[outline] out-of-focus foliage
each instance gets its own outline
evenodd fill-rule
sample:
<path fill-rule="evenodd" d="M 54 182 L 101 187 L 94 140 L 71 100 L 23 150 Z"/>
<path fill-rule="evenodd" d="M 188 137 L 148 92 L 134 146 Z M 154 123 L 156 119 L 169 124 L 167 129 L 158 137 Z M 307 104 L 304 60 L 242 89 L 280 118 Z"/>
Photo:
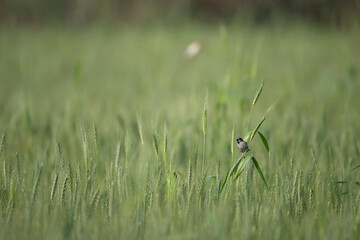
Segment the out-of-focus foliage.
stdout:
<path fill-rule="evenodd" d="M 256 27 L 245 24 L 218 27 L 203 25 L 185 24 L 177 28 L 152 24 L 146 27 L 104 27 L 100 24 L 78 30 L 60 26 L 0 28 L 0 239 L 60 239 L 260 239 L 358 239 L 360 235 L 360 94 L 360 32 L 324 28 L 320 31 L 305 25 L 270 26 Z M 236 137 L 246 138 L 249 129 L 250 155 L 234 167 L 241 155 L 236 146 Z M 195 40 L 203 47 L 194 58 L 183 58 L 186 45 Z M 277 99 L 277 103 L 264 122 L 264 115 Z"/>
<path fill-rule="evenodd" d="M 247 17 L 257 23 L 263 23 L 271 20 L 279 15 L 289 17 L 306 19 L 317 22 L 326 23 L 339 26 L 350 26 L 354 22 L 360 20 L 360 0 L 249 0 L 185 0 L 181 1 L 169 0 L 149 0 L 147 1 L 137 0 L 31 0 L 0 0 L 0 23 L 41 23 L 51 21 L 62 21 L 66 23 L 79 24 L 85 24 L 101 18 L 108 18 L 119 21 L 142 21 L 152 19 L 157 19 L 161 16 L 167 16 L 171 17 L 178 16 L 182 18 L 188 17 L 206 19 L 206 20 L 215 19 L 228 20 L 238 16 Z"/>

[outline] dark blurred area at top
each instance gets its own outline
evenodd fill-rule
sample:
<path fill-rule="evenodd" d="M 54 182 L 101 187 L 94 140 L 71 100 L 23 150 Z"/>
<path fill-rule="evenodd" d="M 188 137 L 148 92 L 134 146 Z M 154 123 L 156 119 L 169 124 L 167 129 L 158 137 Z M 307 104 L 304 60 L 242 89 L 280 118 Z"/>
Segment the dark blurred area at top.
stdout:
<path fill-rule="evenodd" d="M 329 25 L 344 28 L 350 27 L 354 25 L 358 25 L 360 18 L 360 0 L 0 0 L 0 25 L 43 25 L 47 23 L 57 23 L 66 25 L 83 26 L 104 19 L 116 23 L 147 22 L 154 20 L 169 20 L 180 21 L 185 19 L 198 20 L 208 23 L 232 21 L 235 19 L 245 19 L 256 24 L 265 24 L 278 19 L 288 20 L 295 19 L 313 23 Z"/>

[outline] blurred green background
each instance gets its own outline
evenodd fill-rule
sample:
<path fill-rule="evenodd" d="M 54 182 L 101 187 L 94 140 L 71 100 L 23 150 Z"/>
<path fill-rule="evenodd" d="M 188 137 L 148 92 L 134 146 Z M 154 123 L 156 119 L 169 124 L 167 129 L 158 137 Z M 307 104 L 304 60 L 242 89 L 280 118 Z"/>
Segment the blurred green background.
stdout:
<path fill-rule="evenodd" d="M 0 0 L 0 239 L 285 239 L 357 239 L 360 234 L 360 96 L 360 60 L 359 1 L 311 0 L 206 1 L 202 0 L 169 1 L 157 0 L 140 1 L 90 0 Z M 250 162 L 230 178 L 225 191 L 220 191 L 228 172 L 240 156 L 233 138 L 244 137 L 258 125 L 268 108 L 277 103 L 259 129 L 271 148 L 266 150 L 259 134 L 249 144 L 269 186 L 267 191 L 254 164 Z M 191 42 L 200 49 L 193 57 L 183 52 Z M 264 86 L 256 105 L 252 101 L 263 81 Z"/>
<path fill-rule="evenodd" d="M 59 22 L 70 25 L 76 24 L 77 25 L 89 24 L 100 19 L 120 23 L 152 21 L 164 20 L 177 21 L 182 21 L 185 19 L 200 19 L 207 22 L 212 22 L 220 20 L 227 21 L 238 18 L 246 19 L 250 21 L 263 24 L 282 18 L 289 19 L 301 19 L 309 21 L 343 27 L 349 27 L 359 22 L 360 0 L 348 0 L 346 1 L 336 0 L 227 0 L 220 1 L 214 0 L 185 0 L 181 1 L 171 0 L 148 0 L 146 1 L 138 0 L 64 0 L 0 0 L 0 23 L 4 24 L 38 24 L 52 22 Z"/>

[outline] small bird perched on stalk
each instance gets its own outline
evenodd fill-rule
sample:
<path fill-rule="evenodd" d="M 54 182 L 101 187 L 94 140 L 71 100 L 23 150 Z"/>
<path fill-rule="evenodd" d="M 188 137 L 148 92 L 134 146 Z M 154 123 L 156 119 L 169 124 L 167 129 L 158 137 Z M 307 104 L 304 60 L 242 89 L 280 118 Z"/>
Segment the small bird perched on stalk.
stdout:
<path fill-rule="evenodd" d="M 241 138 L 237 138 L 236 140 L 238 148 L 240 151 L 240 152 L 244 153 L 250 151 L 250 150 L 247 143 Z"/>

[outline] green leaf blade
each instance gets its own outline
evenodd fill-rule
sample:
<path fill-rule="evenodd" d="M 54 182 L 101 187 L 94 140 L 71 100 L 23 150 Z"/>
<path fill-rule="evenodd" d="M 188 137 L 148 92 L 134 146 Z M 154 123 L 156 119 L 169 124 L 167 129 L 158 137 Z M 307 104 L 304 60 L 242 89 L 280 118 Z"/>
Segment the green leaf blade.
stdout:
<path fill-rule="evenodd" d="M 253 139 L 256 133 L 261 126 L 265 120 L 266 119 L 264 115 L 263 117 L 254 129 L 251 134 L 250 139 L 251 140 Z"/>
<path fill-rule="evenodd" d="M 268 114 L 272 111 L 275 106 L 277 102 L 276 100 L 267 110 L 262 118 L 252 132 L 250 138 L 250 140 L 252 140 L 256 133 L 259 129 L 265 120 Z"/>
<path fill-rule="evenodd" d="M 263 89 L 264 84 L 264 80 L 263 80 L 254 98 L 252 104 L 255 105 L 259 98 Z"/>
<path fill-rule="evenodd" d="M 223 191 L 227 183 L 229 175 L 231 169 L 228 170 L 223 183 L 221 187 L 220 193 Z"/>
<path fill-rule="evenodd" d="M 266 148 L 267 152 L 270 153 L 270 150 L 268 142 L 264 135 L 260 132 L 259 131 L 257 132 L 261 139 L 265 148 Z"/>
<path fill-rule="evenodd" d="M 232 130 L 231 143 L 231 154 L 233 157 L 234 151 L 234 146 L 235 138 L 236 126 L 235 123 Z"/>
<path fill-rule="evenodd" d="M 254 158 L 256 157 L 252 157 L 251 159 L 261 178 L 267 190 L 269 190 L 269 188 L 264 176 L 258 163 L 256 159 Z"/>

